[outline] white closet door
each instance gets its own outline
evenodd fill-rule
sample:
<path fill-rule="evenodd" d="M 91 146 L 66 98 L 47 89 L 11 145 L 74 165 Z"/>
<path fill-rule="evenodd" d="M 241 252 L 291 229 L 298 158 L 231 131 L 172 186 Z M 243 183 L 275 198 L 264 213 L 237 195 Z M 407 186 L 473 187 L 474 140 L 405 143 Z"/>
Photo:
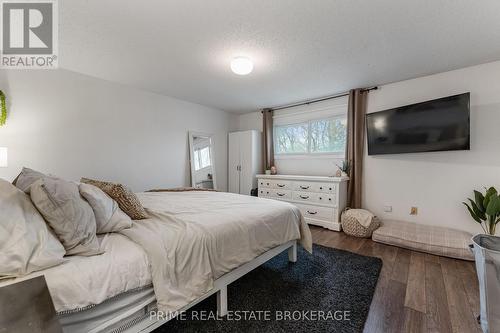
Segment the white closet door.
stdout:
<path fill-rule="evenodd" d="M 234 193 L 240 193 L 240 173 L 239 169 L 240 161 L 240 144 L 239 133 L 235 132 L 236 133 L 229 133 L 228 154 L 228 188 L 229 192 Z"/>
<path fill-rule="evenodd" d="M 240 181 L 240 194 L 249 195 L 253 186 L 253 132 L 251 131 L 240 132 L 240 160 L 241 164 Z"/>

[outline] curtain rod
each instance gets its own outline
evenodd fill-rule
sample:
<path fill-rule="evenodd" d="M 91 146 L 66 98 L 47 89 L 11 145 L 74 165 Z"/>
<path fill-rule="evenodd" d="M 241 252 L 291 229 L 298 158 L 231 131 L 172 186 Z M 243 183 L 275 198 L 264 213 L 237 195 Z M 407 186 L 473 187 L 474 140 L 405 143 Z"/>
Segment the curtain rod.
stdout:
<path fill-rule="evenodd" d="M 298 102 L 286 105 L 269 108 L 265 108 L 264 110 L 270 110 L 274 111 L 289 108 L 298 106 L 307 105 L 323 101 L 342 97 L 350 95 L 349 94 L 349 92 L 343 92 L 345 93 L 341 93 L 315 99 L 307 100 L 302 102 Z M 378 89 L 378 86 L 375 86 L 371 87 L 362 89 L 362 91 L 368 92 L 369 91 Z"/>

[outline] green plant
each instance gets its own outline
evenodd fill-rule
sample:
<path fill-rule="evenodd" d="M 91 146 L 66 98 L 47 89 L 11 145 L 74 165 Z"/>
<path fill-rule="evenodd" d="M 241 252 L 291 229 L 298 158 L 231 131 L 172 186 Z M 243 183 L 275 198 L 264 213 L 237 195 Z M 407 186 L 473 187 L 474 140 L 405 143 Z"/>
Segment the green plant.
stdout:
<path fill-rule="evenodd" d="M 5 94 L 0 90 L 0 126 L 1 126 L 5 125 L 7 116 L 7 111 L 5 98 Z"/>
<path fill-rule="evenodd" d="M 347 174 L 349 173 L 351 166 L 350 161 L 344 160 L 343 160 L 341 165 L 336 164 L 336 165 L 338 168 L 338 169 Z"/>
<path fill-rule="evenodd" d="M 480 224 L 485 232 L 491 235 L 495 235 L 496 228 L 496 224 L 500 222 L 500 197 L 497 191 L 494 187 L 490 187 L 485 194 L 478 191 L 474 190 L 474 200 L 469 198 L 470 205 L 464 201 L 463 203 L 467 208 L 473 219 Z"/>

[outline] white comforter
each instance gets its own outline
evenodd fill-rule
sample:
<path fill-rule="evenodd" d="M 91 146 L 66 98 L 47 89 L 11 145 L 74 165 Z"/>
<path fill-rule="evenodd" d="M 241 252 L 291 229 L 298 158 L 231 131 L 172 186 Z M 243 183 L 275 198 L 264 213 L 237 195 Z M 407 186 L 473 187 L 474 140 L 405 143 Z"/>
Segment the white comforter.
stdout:
<path fill-rule="evenodd" d="M 139 193 L 140 199 L 151 215 L 150 219 L 138 221 L 129 229 L 120 232 L 143 247 L 147 254 L 151 265 L 152 280 L 159 309 L 166 312 L 178 310 L 213 288 L 214 280 L 226 273 L 253 259 L 268 250 L 291 240 L 299 240 L 306 250 L 312 251 L 311 234 L 298 209 L 290 204 L 273 200 L 216 192 Z"/>

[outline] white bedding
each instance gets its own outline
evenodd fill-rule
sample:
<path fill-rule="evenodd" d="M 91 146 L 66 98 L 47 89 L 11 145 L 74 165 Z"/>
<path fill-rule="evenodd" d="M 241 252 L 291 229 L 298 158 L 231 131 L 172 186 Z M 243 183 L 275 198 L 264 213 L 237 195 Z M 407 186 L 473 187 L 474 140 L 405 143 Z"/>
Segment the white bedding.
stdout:
<path fill-rule="evenodd" d="M 76 256 L 66 257 L 66 262 L 57 266 L 30 274 L 21 278 L 0 281 L 1 286 L 37 276 L 44 275 L 57 312 L 82 308 L 95 304 L 99 304 L 105 300 L 121 293 L 150 285 L 151 281 L 148 258 L 142 248 L 123 235 L 114 233 L 98 236 L 101 244 L 101 248 L 105 250 L 104 254 L 90 257 Z"/>
<path fill-rule="evenodd" d="M 293 205 L 279 201 L 219 192 L 161 192 L 159 193 L 139 193 L 139 198 L 152 218 L 135 222 L 131 228 L 120 231 L 145 249 L 151 264 L 152 279 L 158 306 L 161 311 L 170 312 L 180 309 L 213 288 L 213 282 L 222 275 L 250 261 L 268 250 L 292 240 L 299 240 L 306 250 L 312 251 L 311 234 L 298 209 Z"/>

